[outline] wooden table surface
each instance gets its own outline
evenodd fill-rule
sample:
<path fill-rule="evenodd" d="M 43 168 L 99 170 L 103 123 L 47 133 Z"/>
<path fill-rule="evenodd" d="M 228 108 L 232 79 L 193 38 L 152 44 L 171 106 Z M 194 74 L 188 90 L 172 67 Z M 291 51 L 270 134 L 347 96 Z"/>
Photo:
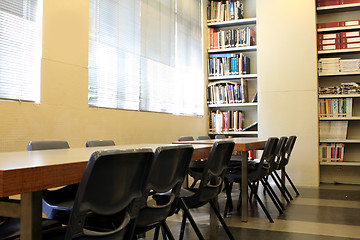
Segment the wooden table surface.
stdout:
<path fill-rule="evenodd" d="M 0 153 L 0 197 L 4 197 L 28 192 L 32 192 L 55 187 L 77 183 L 79 183 L 91 154 L 95 151 L 99 150 L 103 150 L 122 149 L 120 150 L 139 148 L 150 148 L 154 150 L 159 146 L 174 145 L 172 144 L 136 144 L 132 145 L 126 145 L 106 147 L 81 148 L 77 148 L 50 150 L 34 151 L 6 152 Z M 195 145 L 192 160 L 206 158 L 210 152 L 211 146 L 207 145 Z"/>

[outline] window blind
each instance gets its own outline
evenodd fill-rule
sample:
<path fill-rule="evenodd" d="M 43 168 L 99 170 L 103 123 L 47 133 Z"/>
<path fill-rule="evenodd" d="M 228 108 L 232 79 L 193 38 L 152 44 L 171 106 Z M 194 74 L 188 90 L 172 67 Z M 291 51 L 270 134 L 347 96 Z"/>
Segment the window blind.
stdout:
<path fill-rule="evenodd" d="M 201 0 L 135 0 L 131 1 L 121 0 L 90 0 L 89 63 L 89 105 L 92 106 L 156 112 L 191 115 L 203 115 L 204 97 L 202 51 L 202 27 Z"/>
<path fill-rule="evenodd" d="M 1 0 L 0 3 L 0 98 L 7 99 L 20 100 L 40 102 L 40 84 L 41 50 L 42 4 L 42 0 Z"/>

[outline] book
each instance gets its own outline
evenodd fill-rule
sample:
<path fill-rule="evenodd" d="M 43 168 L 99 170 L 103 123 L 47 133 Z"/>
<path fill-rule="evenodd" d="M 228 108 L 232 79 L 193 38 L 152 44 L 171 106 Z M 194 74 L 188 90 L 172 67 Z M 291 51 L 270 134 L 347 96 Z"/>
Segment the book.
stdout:
<path fill-rule="evenodd" d="M 252 100 L 252 103 L 257 103 L 258 101 L 258 93 L 256 92 Z"/>

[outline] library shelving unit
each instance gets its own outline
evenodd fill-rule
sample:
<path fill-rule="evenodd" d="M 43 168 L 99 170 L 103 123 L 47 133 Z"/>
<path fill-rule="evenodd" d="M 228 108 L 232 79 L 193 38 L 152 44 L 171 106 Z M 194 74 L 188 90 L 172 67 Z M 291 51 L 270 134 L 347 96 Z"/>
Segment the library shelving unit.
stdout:
<path fill-rule="evenodd" d="M 208 77 L 209 86 L 219 84 L 232 84 L 239 87 L 245 84 L 247 92 L 247 99 L 242 101 L 223 101 L 225 102 L 208 101 L 209 117 L 209 135 L 212 136 L 219 134 L 236 137 L 258 137 L 257 114 L 258 105 L 257 100 L 253 101 L 257 92 L 257 68 L 256 64 L 257 60 L 256 31 L 256 1 L 252 0 L 232 1 L 226 1 L 208 0 L 208 21 L 207 25 L 209 34 L 208 55 Z M 210 31 L 217 32 L 221 31 L 226 32 L 233 31 L 239 29 L 251 29 L 255 35 L 252 43 L 242 44 L 235 44 L 232 46 L 218 46 L 213 47 L 211 41 L 215 41 Z M 237 69 L 234 74 L 230 66 L 227 72 L 223 71 L 224 67 L 221 69 L 222 73 L 218 73 L 219 69 L 212 72 L 215 64 L 209 59 L 234 56 L 244 55 L 250 59 L 250 67 L 244 75 L 239 69 L 241 57 L 237 57 Z M 241 2 L 243 5 L 243 18 L 234 20 L 217 20 L 216 17 L 218 10 L 217 6 L 221 1 L 225 5 L 221 11 L 226 10 L 226 2 L 237 4 Z M 223 123 L 221 128 L 216 128 L 214 122 L 214 114 L 228 114 L 222 118 Z M 234 125 L 234 121 L 239 121 L 239 113 L 243 119 L 241 127 Z M 216 9 L 212 14 L 210 8 L 213 3 Z M 224 121 L 228 121 L 225 127 Z M 233 116 L 237 114 L 236 120 Z M 210 94 L 208 89 L 208 99 Z M 250 33 L 245 30 L 246 34 Z M 241 34 L 237 33 L 240 38 Z M 247 128 L 246 130 L 240 130 Z"/>
<path fill-rule="evenodd" d="M 347 94 L 319 94 L 319 123 L 320 127 L 319 148 L 320 178 L 320 182 L 327 183 L 360 184 L 360 94 L 353 93 Z M 343 4 L 328 6 L 317 7 L 317 23 L 349 22 L 357 20 L 360 20 L 360 0 L 359 3 Z M 339 86 L 343 83 L 359 82 L 360 72 L 356 71 L 345 72 L 327 73 L 319 72 L 318 77 L 318 86 L 323 88 Z M 329 101 L 329 103 L 337 102 L 340 106 L 343 100 L 348 98 L 351 99 L 352 105 L 351 110 L 351 114 L 344 116 L 333 116 L 329 115 L 327 116 L 320 115 L 321 109 L 320 101 Z M 318 51 L 318 58 L 360 59 L 360 48 L 344 48 L 329 50 L 324 50 Z M 328 139 L 321 135 L 321 125 L 325 123 L 330 125 L 335 122 L 339 123 L 347 121 L 347 128 L 341 131 L 346 131 L 346 138 L 334 138 Z M 322 147 L 325 143 L 333 146 L 337 144 L 343 146 L 342 160 L 334 160 L 322 161 Z M 360 31 L 360 24 L 340 26 L 317 29 L 318 34 L 334 34 L 348 32 Z M 325 105 L 338 111 L 339 106 L 333 106 Z M 341 38 L 340 43 L 343 43 Z"/>

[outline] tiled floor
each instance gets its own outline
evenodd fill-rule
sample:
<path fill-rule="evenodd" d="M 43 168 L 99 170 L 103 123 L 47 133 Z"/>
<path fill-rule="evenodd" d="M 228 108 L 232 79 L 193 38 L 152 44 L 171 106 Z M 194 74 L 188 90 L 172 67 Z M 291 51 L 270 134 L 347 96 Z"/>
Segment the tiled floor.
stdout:
<path fill-rule="evenodd" d="M 338 185 L 322 185 L 318 188 L 298 188 L 300 195 L 288 204 L 284 213 L 280 215 L 268 197 L 264 199 L 271 214 L 274 219 L 275 223 L 270 223 L 260 208 L 255 207 L 249 210 L 249 221 L 246 223 L 240 221 L 240 218 L 235 211 L 233 215 L 225 219 L 235 239 L 250 240 L 258 239 L 271 240 L 276 239 L 281 240 L 285 239 L 296 240 L 329 240 L 352 239 L 360 239 L 360 186 Z M 191 211 L 205 238 L 209 239 L 209 223 L 208 207 L 201 207 L 203 208 Z M 167 222 L 175 237 L 178 238 L 182 213 L 180 213 L 169 218 Z M 186 230 L 185 239 L 197 239 L 193 230 L 188 223 Z M 218 239 L 228 239 L 223 229 L 219 227 Z M 220 209 L 223 211 L 225 198 L 224 193 L 219 196 Z M 235 207 L 237 197 L 240 192 L 234 188 L 233 197 Z M 152 234 L 148 233 L 146 239 L 152 239 Z"/>

